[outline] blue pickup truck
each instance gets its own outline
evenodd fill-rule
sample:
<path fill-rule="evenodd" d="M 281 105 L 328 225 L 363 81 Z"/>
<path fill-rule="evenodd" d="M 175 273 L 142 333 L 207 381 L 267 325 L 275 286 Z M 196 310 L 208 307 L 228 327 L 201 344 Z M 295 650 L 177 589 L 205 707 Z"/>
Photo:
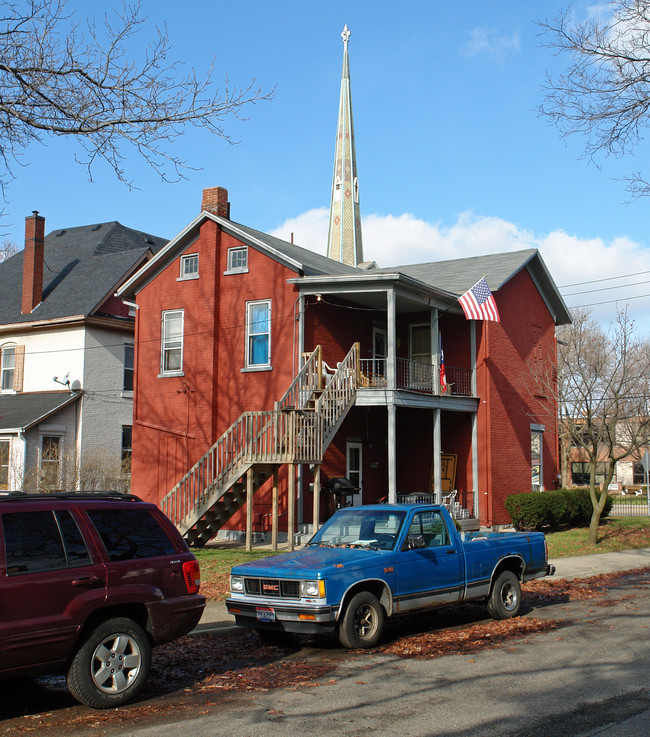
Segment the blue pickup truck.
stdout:
<path fill-rule="evenodd" d="M 473 600 L 486 600 L 489 614 L 498 620 L 513 617 L 518 613 L 521 601 L 520 582 L 553 574 L 554 567 L 548 564 L 546 543 L 543 533 L 468 533 L 458 532 L 447 508 L 437 505 L 389 505 L 382 504 L 340 509 L 330 518 L 303 549 L 239 565 L 232 569 L 230 581 L 231 594 L 226 606 L 239 625 L 256 628 L 262 634 L 336 632 L 342 645 L 349 648 L 373 647 L 381 637 L 385 619 L 419 610 Z"/>

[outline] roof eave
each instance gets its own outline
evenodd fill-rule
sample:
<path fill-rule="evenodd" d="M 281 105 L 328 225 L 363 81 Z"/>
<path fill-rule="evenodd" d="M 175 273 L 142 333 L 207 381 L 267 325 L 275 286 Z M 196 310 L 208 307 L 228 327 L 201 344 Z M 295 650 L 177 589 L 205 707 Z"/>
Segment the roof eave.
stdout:
<path fill-rule="evenodd" d="M 160 264 L 171 262 L 176 256 L 176 252 L 181 250 L 185 238 L 193 232 L 204 220 L 211 220 L 217 224 L 224 230 L 234 235 L 244 243 L 257 247 L 300 273 L 304 270 L 303 264 L 287 256 L 276 249 L 242 230 L 235 225 L 230 220 L 206 211 L 203 211 L 192 221 L 174 238 L 151 259 L 139 269 L 115 292 L 116 296 L 128 299 L 134 299 L 137 292 L 153 278 L 152 274 Z"/>

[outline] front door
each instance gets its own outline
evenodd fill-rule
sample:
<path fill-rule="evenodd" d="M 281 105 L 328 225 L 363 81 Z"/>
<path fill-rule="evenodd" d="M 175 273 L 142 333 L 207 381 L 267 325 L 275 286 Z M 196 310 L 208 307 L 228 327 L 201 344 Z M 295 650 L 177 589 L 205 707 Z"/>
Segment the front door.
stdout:
<path fill-rule="evenodd" d="M 346 442 L 346 476 L 354 486 L 359 488 L 359 492 L 354 494 L 352 498 L 352 505 L 357 506 L 362 504 L 362 486 L 363 482 L 362 473 L 362 443 L 356 442 Z"/>

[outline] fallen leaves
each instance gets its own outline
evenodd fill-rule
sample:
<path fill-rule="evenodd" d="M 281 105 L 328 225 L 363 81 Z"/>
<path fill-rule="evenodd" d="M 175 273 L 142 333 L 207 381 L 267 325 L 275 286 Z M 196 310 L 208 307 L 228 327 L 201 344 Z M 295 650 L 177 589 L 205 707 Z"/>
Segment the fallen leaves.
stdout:
<path fill-rule="evenodd" d="M 552 631 L 564 625 L 554 620 L 543 620 L 527 617 L 519 617 L 514 619 L 486 622 L 470 626 L 466 626 L 460 629 L 436 631 L 398 639 L 389 645 L 377 648 L 382 653 L 407 658 L 421 659 L 472 653 L 500 647 L 515 638 L 521 638 L 533 634 Z"/>

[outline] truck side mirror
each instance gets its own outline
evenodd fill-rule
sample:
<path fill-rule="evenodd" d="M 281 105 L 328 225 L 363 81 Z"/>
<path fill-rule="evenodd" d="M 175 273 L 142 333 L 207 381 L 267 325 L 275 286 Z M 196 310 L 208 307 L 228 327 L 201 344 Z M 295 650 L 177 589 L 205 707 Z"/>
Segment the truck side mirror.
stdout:
<path fill-rule="evenodd" d="M 424 536 L 420 534 L 409 534 L 407 537 L 407 545 L 409 549 L 417 549 L 426 547 Z"/>

